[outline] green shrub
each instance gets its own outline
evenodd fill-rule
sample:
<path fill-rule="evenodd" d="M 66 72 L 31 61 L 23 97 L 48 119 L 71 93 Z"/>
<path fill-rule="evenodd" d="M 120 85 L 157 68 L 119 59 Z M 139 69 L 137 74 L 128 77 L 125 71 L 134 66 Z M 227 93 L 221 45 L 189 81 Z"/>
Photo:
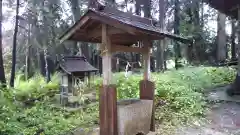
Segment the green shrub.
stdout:
<path fill-rule="evenodd" d="M 53 92 L 58 92 L 59 90 L 59 83 L 58 76 L 59 76 L 56 72 L 51 78 L 51 82 L 47 83 L 46 82 L 44 77 L 39 74 L 38 74 L 34 76 L 30 79 L 26 81 L 22 79 L 21 78 L 22 75 L 20 74 L 15 78 L 17 78 L 15 82 L 15 91 L 14 89 L 16 99 L 19 101 L 24 101 L 32 99 L 37 99 L 45 95 L 51 94 Z"/>

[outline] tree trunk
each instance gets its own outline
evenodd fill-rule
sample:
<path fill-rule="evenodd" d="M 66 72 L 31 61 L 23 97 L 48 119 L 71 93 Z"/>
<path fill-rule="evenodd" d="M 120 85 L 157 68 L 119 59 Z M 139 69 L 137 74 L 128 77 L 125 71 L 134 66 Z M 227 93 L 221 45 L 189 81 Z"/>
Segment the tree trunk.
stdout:
<path fill-rule="evenodd" d="M 28 80 L 29 76 L 30 62 L 30 56 L 29 58 L 30 52 L 30 46 L 28 46 L 26 52 L 25 65 L 25 80 Z"/>
<path fill-rule="evenodd" d="M 175 5 L 174 20 L 175 18 L 174 23 L 174 34 L 179 35 L 180 31 L 179 33 L 180 19 L 180 5 L 179 0 L 175 0 L 174 5 Z M 175 67 L 177 70 L 179 66 L 178 59 L 181 58 L 181 53 L 180 46 L 179 42 L 175 41 L 175 47 L 174 45 L 175 55 Z"/>
<path fill-rule="evenodd" d="M 80 19 L 81 15 L 79 4 L 78 0 L 69 0 L 70 2 L 72 13 L 73 14 L 73 18 L 74 22 L 76 22 Z M 78 48 L 79 50 L 78 54 L 81 55 L 82 55 L 82 53 L 83 51 L 79 49 L 82 49 L 82 47 L 80 43 L 76 42 L 73 44 L 75 44 L 75 48 Z"/>
<path fill-rule="evenodd" d="M 15 70 L 16 66 L 16 53 L 17 39 L 18 29 L 19 15 L 18 17 L 19 13 L 20 0 L 17 0 L 16 11 L 16 15 L 15 26 L 13 38 L 13 42 L 12 55 L 12 68 L 11 72 L 10 85 L 12 87 L 14 87 L 15 71 L 16 69 Z"/>
<path fill-rule="evenodd" d="M 86 58 L 88 62 L 90 59 L 89 48 L 88 43 L 82 43 L 81 46 L 82 53 Z"/>
<path fill-rule="evenodd" d="M 231 86 L 227 91 L 227 93 L 229 96 L 236 95 L 240 95 L 240 56 L 239 58 L 240 54 L 240 53 L 239 49 L 237 53 L 238 55 L 238 68 L 236 76 L 236 78 Z M 240 44 L 240 8 L 238 8 L 238 18 L 237 22 L 238 21 L 237 29 L 238 43 L 238 47 Z"/>
<path fill-rule="evenodd" d="M 164 64 L 164 40 L 160 40 L 158 45 L 157 46 L 157 60 L 156 58 L 157 71 L 159 72 L 164 70 L 164 66 L 163 68 Z M 163 0 L 159 0 L 159 19 L 160 29 L 164 30 L 164 26 L 165 14 L 165 1 Z"/>
<path fill-rule="evenodd" d="M 163 54 L 163 58 L 164 62 L 163 60 L 163 65 L 165 72 L 167 69 L 167 49 L 166 40 L 164 38 L 164 47 Z"/>
<path fill-rule="evenodd" d="M 217 39 L 217 59 L 219 63 L 220 61 L 220 63 L 225 61 L 226 59 L 226 49 L 227 51 L 226 44 L 226 34 L 225 29 L 226 15 L 222 13 L 219 12 L 218 15 L 218 24 Z"/>
<path fill-rule="evenodd" d="M 136 0 L 135 9 L 135 11 L 136 15 L 141 16 L 141 4 L 139 0 Z M 140 62 L 141 53 L 140 55 L 140 53 L 136 53 L 135 57 L 136 56 L 135 60 L 136 58 L 136 62 Z"/>
<path fill-rule="evenodd" d="M 50 77 L 49 67 L 48 62 L 48 53 L 46 48 L 44 51 L 44 55 L 45 67 L 46 81 L 47 83 L 50 82 L 51 78 Z"/>
<path fill-rule="evenodd" d="M 26 61 L 25 66 L 25 80 L 28 80 L 29 76 L 30 64 L 30 49 L 31 47 L 30 42 L 31 38 L 30 40 L 31 36 L 30 38 L 31 34 L 30 33 L 31 29 L 30 31 L 31 24 L 28 24 L 29 28 L 28 26 L 28 34 L 27 45 L 26 56 L 25 63 Z"/>
<path fill-rule="evenodd" d="M 151 0 L 144 0 L 144 17 L 151 18 Z"/>
<path fill-rule="evenodd" d="M 107 0 L 107 2 L 111 3 L 109 4 L 114 4 L 115 2 L 115 0 Z"/>
<path fill-rule="evenodd" d="M 202 0 L 201 5 L 201 29 L 205 28 L 204 27 L 204 0 Z"/>
<path fill-rule="evenodd" d="M 3 19 L 2 14 L 2 0 L 0 2 L 1 2 L 0 5 L 0 81 L 2 86 L 6 87 L 6 81 L 4 68 L 3 59 L 3 52 L 2 47 L 3 49 L 2 44 L 2 17 Z"/>
<path fill-rule="evenodd" d="M 136 16 L 137 15 L 139 15 L 140 17 L 141 13 L 141 5 L 139 0 L 136 0 L 135 9 Z"/>
<path fill-rule="evenodd" d="M 232 29 L 231 38 L 231 59 L 232 61 L 236 61 L 237 57 L 236 56 L 236 45 L 235 41 L 236 37 L 236 22 L 237 21 L 233 20 L 231 22 Z"/>

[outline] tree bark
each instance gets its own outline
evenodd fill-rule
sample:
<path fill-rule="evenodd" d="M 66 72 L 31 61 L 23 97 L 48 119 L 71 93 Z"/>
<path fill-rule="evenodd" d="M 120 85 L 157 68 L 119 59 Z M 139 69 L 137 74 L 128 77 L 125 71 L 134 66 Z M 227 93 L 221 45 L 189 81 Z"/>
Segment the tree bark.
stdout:
<path fill-rule="evenodd" d="M 135 9 L 135 11 L 136 15 L 141 16 L 141 4 L 139 0 L 136 0 Z M 140 53 L 136 53 L 135 57 L 136 55 L 136 62 L 140 62 L 141 53 L 140 55 Z"/>
<path fill-rule="evenodd" d="M 6 81 L 4 68 L 3 59 L 3 52 L 2 48 L 3 50 L 2 43 L 2 17 L 3 19 L 2 14 L 2 0 L 0 2 L 1 2 L 0 5 L 0 81 L 2 86 L 6 87 Z"/>
<path fill-rule="evenodd" d="M 226 44 L 226 34 L 225 29 L 226 23 L 225 25 L 226 21 L 226 15 L 222 13 L 219 12 L 218 15 L 218 24 L 217 39 L 217 58 L 218 62 L 224 62 L 226 59 L 226 49 L 227 51 Z"/>
<path fill-rule="evenodd" d="M 151 0 L 145 0 L 143 1 L 144 7 L 143 11 L 144 9 L 144 17 L 151 18 Z"/>
<path fill-rule="evenodd" d="M 71 10 L 73 15 L 73 19 L 75 23 L 76 22 L 80 19 L 81 15 L 79 4 L 78 0 L 69 0 L 71 4 L 70 3 L 71 6 Z M 79 50 L 78 54 L 81 55 L 82 55 L 82 51 L 83 53 L 82 49 L 82 45 L 80 43 L 76 42 L 73 44 L 75 44 L 75 48 L 78 48 Z"/>
<path fill-rule="evenodd" d="M 25 66 L 25 80 L 28 80 L 29 76 L 30 64 L 30 49 L 31 47 L 30 42 L 31 38 L 30 40 L 31 36 L 30 38 L 31 34 L 30 33 L 31 29 L 30 31 L 31 27 L 31 24 L 28 24 L 28 34 L 27 45 L 26 56 L 25 63 L 26 61 Z"/>
<path fill-rule="evenodd" d="M 12 55 L 12 68 L 11 72 L 10 85 L 12 87 L 14 87 L 15 71 L 16 69 L 15 70 L 16 66 L 16 52 L 17 40 L 18 28 L 19 16 L 19 12 L 20 0 L 17 0 L 16 11 L 16 15 L 15 26 L 13 38 L 13 42 Z"/>
<path fill-rule="evenodd" d="M 45 67 L 46 81 L 47 83 L 51 81 L 49 69 L 48 60 L 48 53 L 46 48 L 44 51 L 44 55 Z"/>
<path fill-rule="evenodd" d="M 195 0 L 195 2 L 194 0 L 190 9 L 190 14 L 192 18 L 190 19 L 194 22 L 191 23 L 193 23 L 194 31 L 193 30 L 194 34 L 195 44 L 191 47 L 189 48 L 193 49 L 193 54 L 195 58 L 198 62 L 202 62 L 204 58 L 204 53 L 205 51 L 202 45 L 203 43 L 201 42 L 202 40 L 201 34 L 199 34 L 203 31 L 201 31 L 201 27 L 203 27 L 203 25 L 201 25 L 203 22 L 200 24 L 200 18 L 199 14 L 200 8 L 200 4 L 199 2 Z"/>
<path fill-rule="evenodd" d="M 236 95 L 240 95 L 240 56 L 239 58 L 240 54 L 240 52 L 238 49 L 238 68 L 236 76 L 236 78 L 231 86 L 227 91 L 227 94 L 230 96 Z M 238 6 L 238 18 L 237 22 L 238 22 L 237 28 L 238 44 L 239 47 L 240 43 L 240 9 Z"/>
<path fill-rule="evenodd" d="M 135 9 L 136 16 L 137 15 L 141 15 L 141 5 L 139 0 L 136 0 Z"/>
<path fill-rule="evenodd" d="M 163 71 L 164 69 L 164 44 L 165 43 L 163 38 L 162 40 L 160 40 L 158 45 L 157 48 L 157 56 L 158 54 L 157 63 L 157 71 Z M 160 29 L 163 30 L 164 30 L 165 13 L 165 0 L 159 0 L 159 19 Z"/>
<path fill-rule="evenodd" d="M 179 35 L 180 31 L 179 33 L 180 19 L 180 4 L 179 0 L 175 0 L 174 5 L 175 5 L 174 20 L 174 34 Z M 178 61 L 179 59 L 180 57 L 181 59 L 181 53 L 180 46 L 179 42 L 175 41 L 175 47 L 174 45 L 175 55 L 175 68 L 178 69 L 179 65 Z"/>
<path fill-rule="evenodd" d="M 231 59 L 232 61 L 236 61 L 237 57 L 236 56 L 236 45 L 235 41 L 236 37 L 236 22 L 237 21 L 233 20 L 231 22 L 232 29 L 231 38 Z"/>

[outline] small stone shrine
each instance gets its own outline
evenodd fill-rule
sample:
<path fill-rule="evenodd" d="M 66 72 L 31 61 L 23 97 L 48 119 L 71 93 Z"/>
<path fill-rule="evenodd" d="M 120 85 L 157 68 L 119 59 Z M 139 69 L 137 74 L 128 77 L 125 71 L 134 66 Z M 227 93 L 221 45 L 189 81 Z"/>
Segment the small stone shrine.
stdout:
<path fill-rule="evenodd" d="M 81 87 L 81 84 L 84 82 L 88 81 L 89 84 L 90 80 L 91 73 L 97 72 L 98 70 L 88 63 L 85 57 L 77 56 L 65 56 L 60 60 L 58 65 L 58 69 L 60 72 L 61 79 L 60 85 L 61 83 L 60 94 L 60 103 L 63 105 L 67 105 L 69 102 L 69 98 L 73 98 L 73 97 L 77 96 L 77 92 L 76 87 L 77 86 Z M 85 78 L 87 77 L 88 79 Z"/>

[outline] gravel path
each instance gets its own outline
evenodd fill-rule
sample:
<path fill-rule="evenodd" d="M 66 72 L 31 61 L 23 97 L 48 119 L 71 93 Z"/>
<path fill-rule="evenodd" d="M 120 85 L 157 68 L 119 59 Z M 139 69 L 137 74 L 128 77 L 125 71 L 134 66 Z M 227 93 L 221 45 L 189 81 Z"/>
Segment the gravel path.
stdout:
<path fill-rule="evenodd" d="M 222 87 L 215 90 L 214 90 L 208 94 L 208 99 L 212 101 L 216 101 L 219 102 L 212 105 L 211 104 L 211 109 L 207 115 L 206 120 L 208 121 L 203 124 L 199 125 L 200 124 L 195 124 L 195 126 L 189 127 L 182 127 L 180 131 L 179 129 L 176 134 L 177 135 L 240 135 L 240 97 L 230 97 L 225 94 L 225 89 L 226 91 L 227 87 Z"/>

